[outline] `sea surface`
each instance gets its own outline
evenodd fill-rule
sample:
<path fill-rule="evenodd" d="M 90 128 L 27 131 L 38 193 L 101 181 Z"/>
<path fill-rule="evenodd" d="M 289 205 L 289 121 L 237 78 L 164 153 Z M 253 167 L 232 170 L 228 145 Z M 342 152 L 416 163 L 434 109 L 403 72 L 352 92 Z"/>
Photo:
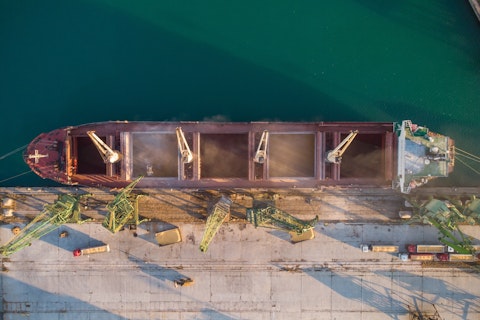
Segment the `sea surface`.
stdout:
<path fill-rule="evenodd" d="M 27 144 L 40 133 L 61 127 L 108 120 L 213 120 L 246 121 L 274 120 L 281 121 L 397 121 L 408 119 L 454 138 L 457 146 L 475 155 L 480 155 L 480 25 L 467 1 L 438 0 L 406 1 L 364 0 L 310 1 L 156 1 L 107 0 L 83 1 L 0 1 L 0 124 L 3 137 L 0 146 L 0 186 L 56 186 L 54 182 L 44 180 L 29 172 L 20 152 L 7 155 Z M 455 173 L 436 184 L 452 186 L 480 186 L 479 174 L 457 161 Z"/>

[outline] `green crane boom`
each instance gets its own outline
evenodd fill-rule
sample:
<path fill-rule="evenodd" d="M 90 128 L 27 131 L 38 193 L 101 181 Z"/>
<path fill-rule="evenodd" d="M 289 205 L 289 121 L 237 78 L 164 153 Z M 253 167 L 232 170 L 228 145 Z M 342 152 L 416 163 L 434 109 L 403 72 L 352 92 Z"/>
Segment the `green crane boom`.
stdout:
<path fill-rule="evenodd" d="M 472 252 L 471 240 L 461 232 L 457 225 L 467 222 L 473 216 L 468 213 L 473 213 L 477 210 L 478 202 L 476 201 L 471 201 L 469 206 L 463 209 L 459 204 L 456 206 L 452 204 L 452 201 L 432 198 L 428 201 L 421 203 L 413 199 L 407 200 L 414 205 L 414 216 L 410 223 L 419 222 L 428 223 L 437 228 L 441 235 L 439 239 L 441 242 L 453 248 L 457 253 L 468 254 Z M 453 232 L 457 232 L 460 238 L 458 238 Z M 460 206 L 460 210 L 456 207 Z"/>
<path fill-rule="evenodd" d="M 213 207 L 207 219 L 206 226 L 203 237 L 200 244 L 200 249 L 202 252 L 206 252 L 210 243 L 219 229 L 222 223 L 228 218 L 230 211 L 230 206 L 232 202 L 229 198 L 222 196 L 218 201 Z"/>
<path fill-rule="evenodd" d="M 132 195 L 131 193 L 136 185 L 144 176 L 140 176 L 131 183 L 120 192 L 116 196 L 111 202 L 107 204 L 107 210 L 109 211 L 102 225 L 113 233 L 115 233 L 122 229 L 127 224 L 133 224 L 137 225 L 146 220 L 140 221 L 138 213 L 138 198 L 142 195 Z"/>
<path fill-rule="evenodd" d="M 263 208 L 247 209 L 247 220 L 251 223 L 256 227 L 258 226 L 272 228 L 296 232 L 297 234 L 301 234 L 313 228 L 318 220 L 318 216 L 311 220 L 305 221 L 297 218 L 281 210 L 271 206 L 267 206 L 269 207 Z"/>
<path fill-rule="evenodd" d="M 4 246 L 0 247 L 0 253 L 5 256 L 8 256 L 30 245 L 34 239 L 38 239 L 47 234 L 53 231 L 65 223 L 73 222 L 80 223 L 80 212 L 78 206 L 79 199 L 86 195 L 77 196 L 62 194 L 58 198 L 53 204 L 45 206 L 43 211 L 37 216 L 7 243 Z"/>

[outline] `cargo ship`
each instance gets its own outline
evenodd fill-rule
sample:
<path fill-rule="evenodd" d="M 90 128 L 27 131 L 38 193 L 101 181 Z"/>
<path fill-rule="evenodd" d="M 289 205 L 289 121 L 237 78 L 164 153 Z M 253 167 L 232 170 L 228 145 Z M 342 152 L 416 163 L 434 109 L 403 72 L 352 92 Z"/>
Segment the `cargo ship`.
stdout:
<path fill-rule="evenodd" d="M 123 188 L 138 179 L 137 187 L 154 188 L 319 188 L 323 186 L 369 186 L 394 188 L 405 194 L 435 178 L 446 177 L 453 170 L 455 154 L 454 140 L 446 136 L 430 131 L 427 127 L 414 124 L 409 119 L 399 122 L 200 122 L 108 121 L 61 128 L 37 136 L 27 147 L 24 154 L 25 163 L 40 177 L 53 180 L 60 184 L 112 188 Z"/>

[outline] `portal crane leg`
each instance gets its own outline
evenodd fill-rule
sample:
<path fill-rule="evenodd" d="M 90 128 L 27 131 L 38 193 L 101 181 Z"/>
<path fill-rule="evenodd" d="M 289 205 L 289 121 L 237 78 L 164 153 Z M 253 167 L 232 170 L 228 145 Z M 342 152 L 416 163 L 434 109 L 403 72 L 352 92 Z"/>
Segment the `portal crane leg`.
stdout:
<path fill-rule="evenodd" d="M 140 176 L 126 187 L 118 194 L 116 196 L 114 200 L 107 204 L 107 210 L 109 211 L 102 225 L 113 233 L 115 233 L 122 229 L 127 224 L 131 223 L 137 225 L 149 219 L 140 220 L 138 212 L 138 198 L 142 195 L 130 195 L 136 185 L 143 177 Z"/>

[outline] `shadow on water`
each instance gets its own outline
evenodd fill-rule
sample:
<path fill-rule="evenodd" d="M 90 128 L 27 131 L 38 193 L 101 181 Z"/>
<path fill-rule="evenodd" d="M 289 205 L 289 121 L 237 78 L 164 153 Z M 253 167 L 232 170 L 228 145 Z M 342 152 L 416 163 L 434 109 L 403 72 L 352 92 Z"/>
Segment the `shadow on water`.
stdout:
<path fill-rule="evenodd" d="M 102 320 L 113 319 L 117 320 L 128 319 L 124 317 L 74 297 L 64 294 L 49 292 L 21 281 L 2 273 L 2 286 L 3 294 L 2 309 L 0 313 L 5 319 L 16 318 L 22 315 L 28 318 L 37 319 L 43 319 L 62 318 L 66 316 L 73 319 L 100 319 Z M 119 314 L 122 311 L 118 310 Z"/>
<path fill-rule="evenodd" d="M 9 111 L 9 118 L 1 124 L 6 132 L 18 132 L 19 127 L 27 135 L 16 135 L 5 148 L 26 144 L 37 134 L 63 126 L 108 120 L 198 120 L 219 115 L 232 121 L 279 120 L 326 120 L 336 118 L 346 120 L 360 119 L 364 117 L 330 96 L 292 79 L 261 66 L 242 60 L 211 46 L 172 33 L 134 17 L 92 2 L 58 4 L 53 1 L 45 1 L 40 4 L 33 2 L 26 8 L 4 3 L 0 11 L 12 13 L 2 22 L 6 29 L 15 31 L 1 33 L 3 44 L 10 49 L 0 52 L 0 61 L 4 61 L 0 83 L 3 93 L 1 102 Z M 50 182 L 28 176 L 9 181 L 10 185 L 56 185 Z M 27 169 L 20 157 L 16 157 L 7 168 L 0 171 L 0 177 L 12 177 L 12 167 L 19 171 Z"/>
<path fill-rule="evenodd" d="M 355 1 L 360 5 L 383 17 L 393 24 L 398 25 L 416 34 L 426 35 L 431 39 L 447 45 L 455 49 L 463 51 L 468 58 L 466 66 L 470 63 L 476 63 L 478 66 L 478 51 L 480 48 L 470 39 L 476 37 L 473 32 L 478 25 L 478 21 L 468 1 L 458 2 L 452 2 L 447 0 L 435 1 L 427 1 L 420 3 L 413 1 L 408 1 L 399 3 L 389 2 L 384 2 L 380 0 L 370 0 L 368 1 Z M 467 30 L 472 30 L 472 33 L 464 32 Z M 473 72 L 475 69 L 467 68 Z M 469 24 L 469 28 L 464 27 Z"/>

